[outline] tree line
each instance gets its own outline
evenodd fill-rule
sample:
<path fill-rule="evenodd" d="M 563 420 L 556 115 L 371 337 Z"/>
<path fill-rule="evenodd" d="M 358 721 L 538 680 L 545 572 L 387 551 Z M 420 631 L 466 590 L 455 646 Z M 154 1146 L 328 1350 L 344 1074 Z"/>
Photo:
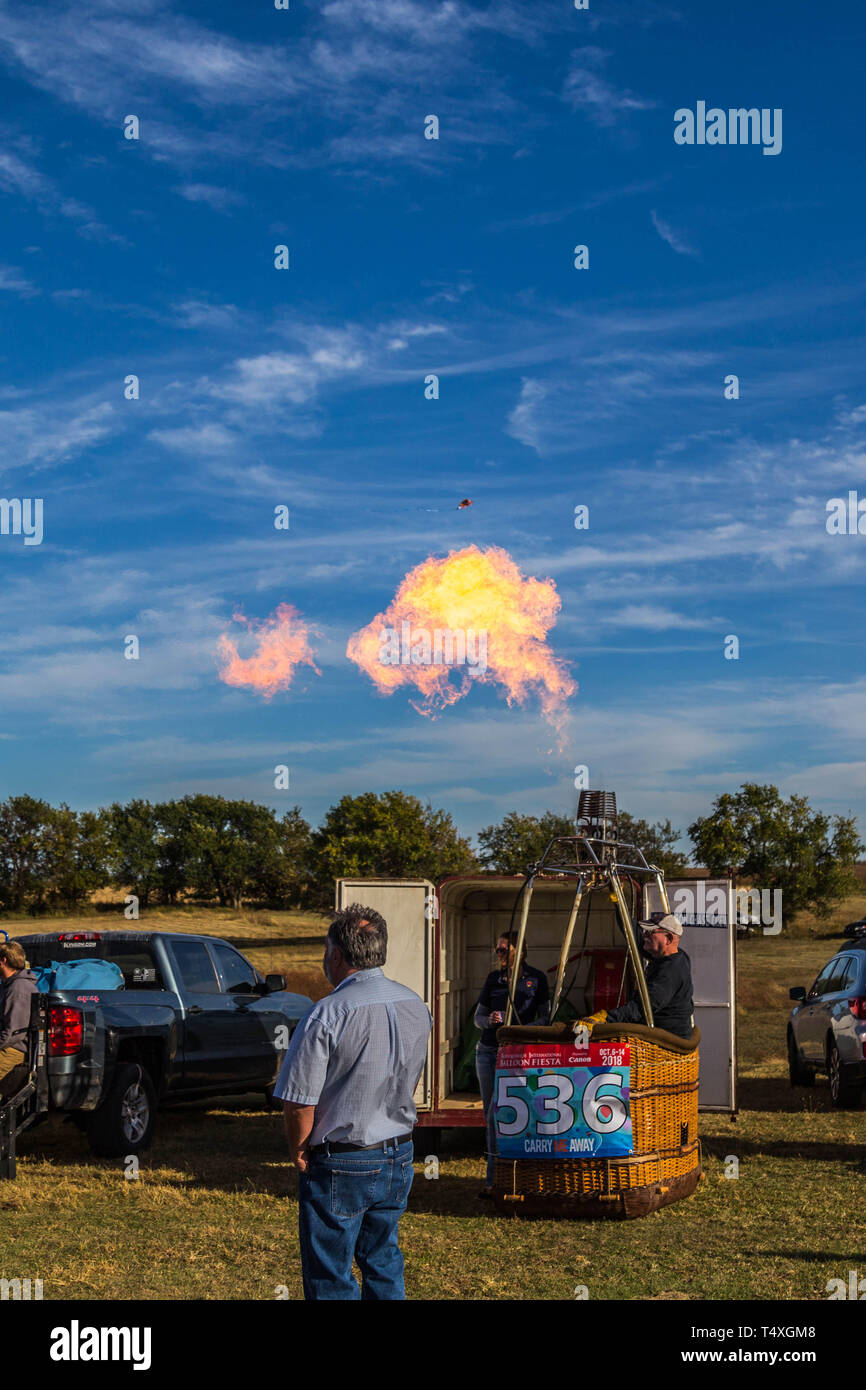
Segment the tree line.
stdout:
<path fill-rule="evenodd" d="M 540 858 L 551 838 L 575 833 L 573 818 L 550 810 L 538 816 L 513 812 L 479 832 L 477 850 L 458 832 L 449 813 L 402 791 L 344 796 L 313 830 L 296 806 L 282 814 L 255 802 L 199 793 L 155 804 L 141 798 L 92 811 L 76 811 L 23 794 L 0 803 L 0 912 L 38 914 L 81 907 L 99 889 L 114 888 L 135 894 L 141 908 L 191 899 L 238 908 L 245 903 L 326 908 L 333 904 L 333 881 L 339 877 L 438 878 L 480 869 L 519 874 Z M 782 888 L 786 923 L 806 907 L 824 916 L 857 885 L 851 870 L 862 848 L 853 817 L 829 816 L 812 809 L 804 797 L 783 799 L 775 787 L 745 783 L 738 793 L 718 796 L 709 815 L 688 826 L 695 859 L 713 876 L 741 878 L 765 888 Z M 666 819 L 650 823 L 620 811 L 618 822 L 619 839 L 639 844 L 648 858 L 672 878 L 684 871 L 689 859 L 678 847 L 683 834 Z"/>

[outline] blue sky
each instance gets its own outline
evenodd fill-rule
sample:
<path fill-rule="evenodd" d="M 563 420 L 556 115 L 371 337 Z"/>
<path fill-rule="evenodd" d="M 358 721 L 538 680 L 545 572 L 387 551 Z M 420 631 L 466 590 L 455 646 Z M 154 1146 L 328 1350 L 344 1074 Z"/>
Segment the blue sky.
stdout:
<path fill-rule="evenodd" d="M 5 101 L 0 123 L 3 496 L 44 498 L 43 544 L 0 535 L 4 590 L 0 693 L 2 794 L 28 792 L 78 807 L 203 790 L 301 808 L 314 823 L 342 794 L 401 787 L 450 810 L 466 834 L 513 810 L 571 809 L 575 763 L 634 813 L 684 825 L 744 780 L 769 781 L 866 822 L 866 673 L 861 632 L 866 537 L 827 535 L 826 500 L 866 486 L 863 339 L 863 6 L 780 3 L 675 6 L 656 0 L 542 0 L 328 0 L 290 5 L 89 1 L 85 4 L 3 3 L 0 18 Z M 403 690 L 386 699 L 344 655 L 348 637 L 386 607 L 409 568 L 468 543 L 503 546 L 527 575 L 554 579 L 563 604 L 549 643 L 577 680 L 563 750 L 554 752 L 536 701 L 509 708 L 496 688 L 481 685 L 433 722 L 416 713 Z M 236 607 L 260 619 L 287 601 L 315 627 L 318 676 L 306 667 L 273 702 L 219 681 L 214 650 Z M 783 109 L 783 148 L 675 145 L 674 111 L 697 104 Z M 289 764 L 291 789 L 275 792 L 273 767 Z M 291 530 L 273 530 L 273 508 L 290 506 Z M 125 634 L 140 636 L 140 660 L 123 660 Z M 291 270 L 274 270 L 276 244 L 290 246 Z M 590 506 L 590 529 L 574 531 L 575 504 Z M 590 246 L 590 269 L 573 269 L 575 244 Z M 140 400 L 123 399 L 126 374 L 140 376 Z M 424 400 L 423 380 L 439 374 L 440 400 Z M 740 400 L 724 399 L 726 374 L 740 376 Z M 739 636 L 740 660 L 724 660 L 725 635 Z M 140 117 L 140 139 L 122 138 L 126 115 Z M 424 118 L 439 116 L 440 140 L 424 140 Z"/>

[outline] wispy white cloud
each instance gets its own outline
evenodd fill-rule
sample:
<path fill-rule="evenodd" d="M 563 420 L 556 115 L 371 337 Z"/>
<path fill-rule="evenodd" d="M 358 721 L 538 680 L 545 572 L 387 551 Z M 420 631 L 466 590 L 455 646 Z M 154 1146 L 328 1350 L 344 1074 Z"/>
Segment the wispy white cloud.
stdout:
<path fill-rule="evenodd" d="M 243 317 L 235 305 L 190 298 L 182 301 L 173 306 L 173 321 L 182 327 L 192 329 L 203 329 L 219 332 L 235 332 L 242 325 Z"/>
<path fill-rule="evenodd" d="M 575 393 L 573 374 L 558 371 L 545 377 L 522 377 L 520 396 L 506 419 L 509 434 L 542 455 L 567 450 L 578 450 L 598 442 L 598 425 L 608 421 L 617 429 L 625 412 L 643 409 L 651 399 L 660 411 L 666 400 L 706 395 L 706 388 L 700 376 L 713 364 L 713 354 L 697 349 L 661 349 L 649 353 L 645 348 L 604 346 L 600 333 L 596 352 L 584 350 L 580 365 L 582 390 Z"/>
<path fill-rule="evenodd" d="M 544 411 L 544 404 L 550 393 L 550 386 L 540 380 L 524 378 L 521 385 L 520 398 L 508 415 L 509 432 L 520 442 L 540 452 L 544 444 L 542 418 Z"/>
<path fill-rule="evenodd" d="M 351 168 L 371 159 L 423 164 L 436 171 L 437 153 L 424 138 L 420 115 L 416 133 L 404 133 L 406 95 L 427 88 L 448 92 L 448 151 L 510 140 L 496 116 L 519 110 L 489 52 L 493 34 L 533 46 L 554 30 L 566 28 L 570 19 L 507 0 L 485 6 L 453 0 L 430 4 L 422 0 L 336 0 L 310 12 L 304 30 L 292 29 L 292 43 L 257 41 L 232 36 L 150 0 L 131 9 L 109 0 L 70 0 L 53 7 L 51 26 L 43 25 L 30 4 L 9 0 L 0 18 L 0 43 L 14 69 L 44 91 L 118 128 L 119 112 L 140 114 L 143 154 L 191 168 L 206 162 L 245 159 L 276 167 L 329 163 Z M 294 100 L 303 112 L 306 140 L 287 150 L 281 127 L 286 100 Z M 203 118 L 192 133 L 171 109 L 180 102 L 196 107 Z M 209 183 L 189 183 L 201 200 L 216 199 Z M 314 140 L 308 113 L 319 118 L 323 127 Z M 468 73 L 479 88 L 477 96 L 462 80 Z M 285 17 L 271 16 L 277 28 Z M 363 127 L 356 119 L 363 107 Z"/>
<path fill-rule="evenodd" d="M 597 619 L 599 626 L 608 626 L 662 631 L 672 629 L 706 629 L 719 620 L 690 618 L 671 609 L 649 604 L 636 603 L 608 613 L 602 611 Z"/>
<path fill-rule="evenodd" d="M 76 199 L 66 196 L 56 182 L 45 175 L 33 164 L 8 148 L 0 152 L 0 189 L 8 194 L 18 195 L 38 206 L 43 213 L 57 215 L 72 221 L 81 236 L 100 241 L 123 242 L 123 238 L 111 231 L 99 218 L 93 209 Z"/>
<path fill-rule="evenodd" d="M 28 298 L 40 293 L 39 289 L 16 268 L 9 266 L 0 266 L 0 291 L 4 291 L 17 294 L 23 298 Z"/>
<path fill-rule="evenodd" d="M 661 218 L 656 211 L 652 210 L 650 215 L 653 225 L 661 238 L 678 254 L 700 259 L 700 253 L 679 233 L 672 228 L 670 224 Z"/>
<path fill-rule="evenodd" d="M 186 200 L 195 203 L 204 203 L 216 211 L 225 212 L 243 204 L 245 200 L 241 194 L 231 189 L 203 183 L 187 183 L 177 187 L 176 191 Z"/>
<path fill-rule="evenodd" d="M 176 428 L 157 429 L 150 431 L 149 437 L 170 451 L 207 457 L 214 453 L 237 448 L 242 443 L 241 439 L 219 423 L 211 422 L 196 426 L 180 426 Z"/>
<path fill-rule="evenodd" d="M 667 179 L 667 174 L 649 179 L 632 181 L 623 185 L 618 185 L 608 189 L 603 189 L 586 197 L 581 204 L 585 210 L 591 210 L 604 205 L 612 201 L 635 196 L 658 189 Z"/>
<path fill-rule="evenodd" d="M 619 124 L 632 113 L 649 110 L 657 106 L 655 101 L 641 97 L 627 89 L 617 87 L 605 76 L 603 71 L 611 55 L 609 51 L 590 45 L 573 50 L 569 70 L 564 83 L 562 97 L 572 109 L 583 111 L 593 123 L 603 128 L 610 128 Z"/>
<path fill-rule="evenodd" d="M 43 402 L 40 407 L 24 407 L 0 412 L 0 427 L 4 440 L 4 460 L 7 466 L 24 465 L 38 468 L 69 461 L 86 452 L 88 448 L 106 438 L 115 428 L 116 408 L 104 400 L 82 408 L 73 401 L 61 402 Z"/>

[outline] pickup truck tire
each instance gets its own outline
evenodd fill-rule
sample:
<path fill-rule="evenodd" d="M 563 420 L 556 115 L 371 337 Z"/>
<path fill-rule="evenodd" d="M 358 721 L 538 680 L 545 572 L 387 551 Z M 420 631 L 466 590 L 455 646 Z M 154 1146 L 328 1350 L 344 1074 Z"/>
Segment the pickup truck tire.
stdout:
<path fill-rule="evenodd" d="M 118 1068 L 105 1101 L 91 1116 L 88 1125 L 88 1139 L 93 1152 L 99 1156 L 125 1156 L 138 1153 L 150 1146 L 156 1117 L 156 1096 L 154 1086 L 148 1073 L 137 1064 L 122 1064 Z"/>

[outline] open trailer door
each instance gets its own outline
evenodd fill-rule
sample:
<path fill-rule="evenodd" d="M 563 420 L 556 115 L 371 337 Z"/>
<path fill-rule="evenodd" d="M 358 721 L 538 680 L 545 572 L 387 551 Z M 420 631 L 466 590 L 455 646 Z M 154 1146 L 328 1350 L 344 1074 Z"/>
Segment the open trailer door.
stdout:
<path fill-rule="evenodd" d="M 336 882 L 336 907 L 340 909 L 356 901 L 382 914 L 388 926 L 388 948 L 385 972 L 388 977 L 412 989 L 422 998 L 433 1013 L 433 973 L 436 896 L 433 884 L 426 880 L 398 880 L 341 878 Z M 432 1109 L 433 1047 L 433 1031 L 431 1031 L 424 1068 L 415 1095 L 416 1108 L 420 1112 Z"/>
<path fill-rule="evenodd" d="M 665 880 L 671 910 L 683 924 L 682 946 L 690 958 L 694 991 L 694 1019 L 701 1031 L 699 1091 L 700 1110 L 735 1113 L 737 1108 L 737 1065 L 735 963 L 736 918 L 732 885 L 729 879 Z M 648 885 L 650 899 L 649 911 L 661 907 L 654 885 Z"/>

